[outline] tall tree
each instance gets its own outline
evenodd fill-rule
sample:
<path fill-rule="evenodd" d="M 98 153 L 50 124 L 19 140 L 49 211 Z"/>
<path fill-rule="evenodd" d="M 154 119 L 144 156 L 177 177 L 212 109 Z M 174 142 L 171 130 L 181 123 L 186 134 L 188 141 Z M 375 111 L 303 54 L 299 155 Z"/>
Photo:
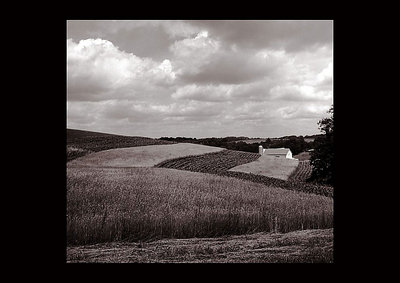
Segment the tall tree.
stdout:
<path fill-rule="evenodd" d="M 324 134 L 323 136 L 315 139 L 314 144 L 314 151 L 311 152 L 310 162 L 313 168 L 310 180 L 322 183 L 333 185 L 334 183 L 334 174 L 333 170 L 334 166 L 334 113 L 333 104 L 328 112 L 332 117 L 322 119 L 318 122 L 319 128 Z"/>

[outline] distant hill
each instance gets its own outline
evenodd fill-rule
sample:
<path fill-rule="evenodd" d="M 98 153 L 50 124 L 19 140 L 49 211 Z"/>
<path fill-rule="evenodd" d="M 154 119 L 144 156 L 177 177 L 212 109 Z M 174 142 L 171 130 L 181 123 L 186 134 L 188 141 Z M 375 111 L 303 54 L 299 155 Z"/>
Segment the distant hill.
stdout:
<path fill-rule="evenodd" d="M 66 133 L 67 139 L 67 143 L 70 142 L 72 142 L 74 140 L 91 137 L 108 136 L 120 136 L 118 135 L 111 134 L 105 133 L 97 132 L 81 130 L 73 129 L 67 129 Z"/>
<path fill-rule="evenodd" d="M 126 136 L 111 134 L 96 132 L 79 130 L 73 129 L 67 129 L 67 162 L 74 159 L 85 155 L 94 152 L 116 148 L 133 147 L 150 145 L 171 144 L 175 142 L 149 138 L 150 137 L 130 136 Z"/>

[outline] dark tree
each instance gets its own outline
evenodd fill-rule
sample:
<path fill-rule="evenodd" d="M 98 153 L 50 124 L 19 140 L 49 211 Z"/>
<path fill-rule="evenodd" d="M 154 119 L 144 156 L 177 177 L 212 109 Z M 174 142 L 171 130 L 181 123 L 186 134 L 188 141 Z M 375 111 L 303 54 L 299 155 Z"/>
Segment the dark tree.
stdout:
<path fill-rule="evenodd" d="M 334 158 L 334 149 L 333 145 L 334 129 L 334 111 L 332 106 L 328 112 L 331 114 L 331 117 L 322 119 L 318 122 L 319 128 L 324 134 L 323 136 L 319 137 L 314 140 L 314 151 L 311 152 L 310 162 L 313 167 L 313 170 L 311 175 L 310 180 L 331 185 L 333 185 L 334 177 L 333 178 Z"/>

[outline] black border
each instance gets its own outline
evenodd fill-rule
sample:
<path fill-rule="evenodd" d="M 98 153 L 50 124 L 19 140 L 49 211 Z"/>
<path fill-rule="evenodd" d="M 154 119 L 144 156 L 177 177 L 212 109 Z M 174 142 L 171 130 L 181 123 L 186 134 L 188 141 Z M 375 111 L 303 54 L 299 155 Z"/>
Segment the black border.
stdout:
<path fill-rule="evenodd" d="M 346 92 L 345 79 L 347 57 L 346 52 L 346 32 L 348 21 L 328 13 L 300 14 L 296 12 L 288 13 L 282 12 L 281 16 L 267 16 L 262 9 L 255 9 L 247 17 L 243 12 L 229 13 L 231 15 L 206 13 L 207 16 L 200 16 L 201 10 L 197 16 L 189 16 L 184 12 L 179 15 L 168 13 L 141 12 L 140 15 L 124 15 L 116 16 L 104 15 L 90 16 L 84 12 L 74 12 L 57 20 L 58 25 L 57 32 L 59 36 L 58 45 L 61 64 L 59 74 L 62 75 L 61 81 L 56 89 L 60 88 L 57 92 L 65 94 L 57 103 L 56 109 L 58 120 L 55 127 L 58 134 L 56 146 L 55 160 L 54 164 L 58 164 L 55 175 L 58 181 L 54 184 L 57 190 L 52 199 L 54 211 L 51 229 L 53 235 L 57 234 L 55 243 L 51 245 L 51 250 L 54 254 L 51 261 L 64 264 L 66 257 L 65 251 L 66 243 L 65 235 L 66 227 L 65 213 L 66 201 L 64 191 L 60 187 L 60 182 L 65 186 L 66 159 L 65 154 L 66 138 L 65 133 L 66 125 L 66 40 L 66 21 L 70 19 L 138 19 L 229 19 L 271 20 L 275 19 L 284 20 L 289 19 L 334 20 L 334 98 L 335 120 L 335 185 L 334 208 L 335 214 L 334 237 L 334 263 L 328 266 L 314 265 L 319 268 L 326 269 L 349 262 L 348 251 L 346 251 L 346 240 L 350 231 L 354 231 L 352 223 L 348 221 L 348 216 L 351 210 L 348 204 L 348 162 L 344 139 L 348 139 L 347 133 L 351 125 L 347 124 L 349 99 L 343 99 Z M 268 269 L 269 265 L 252 264 L 250 269 Z M 301 265 L 300 269 L 306 272 L 310 266 Z M 226 266 L 218 265 L 218 270 L 226 271 Z M 168 265 L 168 269 L 173 269 L 177 265 Z M 191 9 L 192 5 L 186 4 L 187 8 Z M 157 265 L 157 267 L 166 267 L 166 265 Z M 232 264 L 234 269 L 240 266 Z M 246 268 L 250 267 L 246 263 Z M 144 268 L 141 264 L 139 268 Z M 270 265 L 275 269 L 275 265 Z M 285 268 L 289 266 L 284 264 Z"/>

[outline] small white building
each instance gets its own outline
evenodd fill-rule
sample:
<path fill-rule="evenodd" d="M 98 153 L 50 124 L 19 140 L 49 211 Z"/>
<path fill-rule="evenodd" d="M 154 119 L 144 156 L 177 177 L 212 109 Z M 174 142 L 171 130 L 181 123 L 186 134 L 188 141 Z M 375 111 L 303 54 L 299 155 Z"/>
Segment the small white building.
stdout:
<path fill-rule="evenodd" d="M 277 157 L 284 157 L 289 159 L 293 159 L 291 150 L 287 148 L 270 148 L 264 149 L 260 144 L 259 149 L 259 154 L 262 155 L 267 155 Z"/>

